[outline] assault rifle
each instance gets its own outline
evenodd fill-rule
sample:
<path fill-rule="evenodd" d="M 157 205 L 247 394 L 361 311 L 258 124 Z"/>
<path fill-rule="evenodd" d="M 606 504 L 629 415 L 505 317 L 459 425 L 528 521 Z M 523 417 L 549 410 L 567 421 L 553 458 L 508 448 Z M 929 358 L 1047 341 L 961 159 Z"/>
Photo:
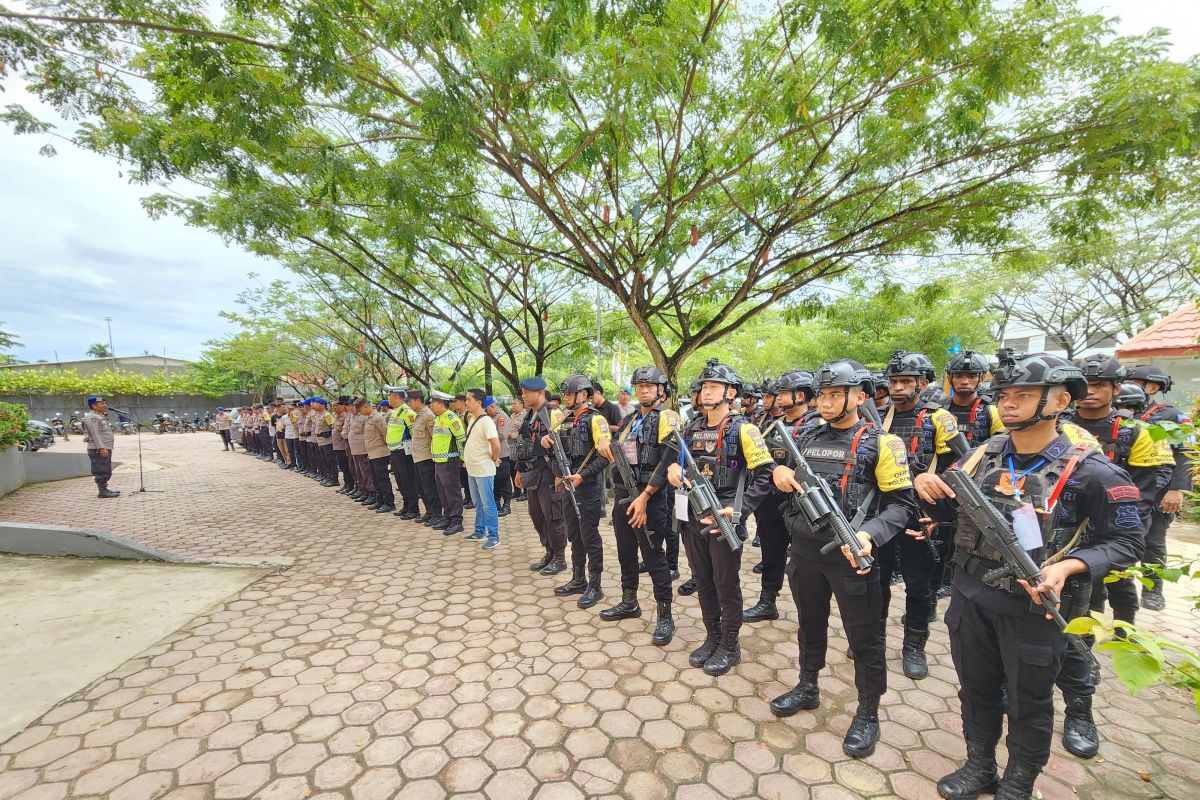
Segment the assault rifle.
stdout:
<path fill-rule="evenodd" d="M 723 507 L 712 485 L 700 470 L 685 442 L 680 431 L 677 427 L 674 432 L 684 459 L 684 474 L 691 486 L 686 492 L 692 512 L 698 520 L 711 515 L 722 537 L 731 550 L 736 552 L 741 546 L 741 542 L 737 535 L 729 518 L 720 513 Z"/>
<path fill-rule="evenodd" d="M 556 466 L 561 474 L 561 483 L 566 490 L 576 514 L 577 519 L 582 519 L 574 485 L 569 477 L 573 472 L 570 461 L 565 452 L 559 430 L 550 425 L 549 412 L 546 419 L 548 434 L 552 441 L 551 451 Z M 572 419 L 574 415 L 568 415 L 563 421 L 564 423 Z"/>
<path fill-rule="evenodd" d="M 959 514 L 969 519 L 988 543 L 1000 553 L 1003 564 L 982 576 L 983 583 L 996 587 L 1006 578 L 1025 580 L 1032 588 L 1044 581 L 1041 570 L 1021 544 L 1011 526 L 1000 512 L 984 495 L 977 484 L 960 468 L 949 468 L 940 477 L 954 492 Z M 1059 599 L 1055 591 L 1046 589 L 1041 592 L 1044 612 L 1051 616 L 1061 629 L 1065 629 L 1068 623 L 1058 608 Z M 1095 656 L 1079 637 L 1067 634 L 1067 638 L 1075 649 L 1094 665 L 1099 666 Z"/>
<path fill-rule="evenodd" d="M 777 427 L 785 448 L 794 464 L 796 480 L 804 490 L 790 493 L 789 500 L 795 509 L 801 513 L 812 530 L 816 531 L 827 527 L 831 529 L 834 539 L 822 547 L 821 552 L 828 553 L 842 546 L 847 547 L 852 555 L 858 568 L 864 571 L 873 567 L 873 560 L 865 552 L 856 534 L 855 527 L 845 516 L 824 479 L 813 471 L 784 425 L 782 418 L 768 428 L 768 434 Z"/>
<path fill-rule="evenodd" d="M 613 462 L 617 468 L 618 475 L 627 492 L 627 498 L 618 503 L 626 505 L 641 492 L 639 486 L 625 452 L 620 441 L 613 440 L 611 444 L 611 451 L 614 458 Z"/>

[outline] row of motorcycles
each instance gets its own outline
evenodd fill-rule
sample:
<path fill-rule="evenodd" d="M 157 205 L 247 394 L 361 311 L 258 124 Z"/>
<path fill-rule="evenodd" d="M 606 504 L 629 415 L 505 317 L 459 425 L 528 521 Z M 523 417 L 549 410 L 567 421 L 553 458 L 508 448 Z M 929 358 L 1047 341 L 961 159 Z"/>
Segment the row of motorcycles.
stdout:
<path fill-rule="evenodd" d="M 145 425 L 156 434 L 190 432 L 211 430 L 214 414 L 197 415 L 191 418 L 179 416 L 172 410 L 164 413 L 156 413 L 151 421 Z M 69 442 L 70 434 L 83 435 L 83 413 L 72 412 L 69 417 L 64 419 L 62 413 L 56 413 L 53 418 L 45 418 L 45 423 L 48 427 L 48 432 Z M 118 413 L 118 419 L 113 429 L 125 435 L 134 435 L 137 431 L 137 424 L 131 421 L 126 413 Z"/>

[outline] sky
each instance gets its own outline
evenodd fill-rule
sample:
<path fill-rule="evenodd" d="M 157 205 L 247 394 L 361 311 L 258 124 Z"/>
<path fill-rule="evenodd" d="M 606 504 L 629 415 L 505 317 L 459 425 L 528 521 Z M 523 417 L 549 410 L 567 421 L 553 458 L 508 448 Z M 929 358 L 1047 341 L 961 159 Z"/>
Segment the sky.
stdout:
<path fill-rule="evenodd" d="M 13 354 L 26 361 L 82 359 L 89 345 L 109 342 L 105 317 L 112 317 L 112 339 L 117 356 L 151 353 L 190 360 L 199 356 L 205 342 L 236 330 L 218 314 L 236 307 L 236 295 L 251 284 L 248 274 L 255 271 L 263 283 L 290 274 L 281 265 L 255 256 L 207 231 L 190 228 L 174 217 L 151 220 L 138 202 L 156 189 L 129 184 L 115 162 L 55 140 L 58 155 L 48 159 L 37 152 L 49 139 L 40 135 L 15 136 L 7 126 L 0 126 L 0 282 L 0 329 L 16 334 L 24 345 Z M 1183 0 L 1082 0 L 1082 9 L 1120 17 L 1120 33 L 1140 33 L 1157 26 L 1172 31 L 1172 58 L 1184 59 L 1200 50 L 1200 3 Z M 3 83 L 0 104 L 17 102 L 34 107 L 29 97 L 12 78 Z"/>

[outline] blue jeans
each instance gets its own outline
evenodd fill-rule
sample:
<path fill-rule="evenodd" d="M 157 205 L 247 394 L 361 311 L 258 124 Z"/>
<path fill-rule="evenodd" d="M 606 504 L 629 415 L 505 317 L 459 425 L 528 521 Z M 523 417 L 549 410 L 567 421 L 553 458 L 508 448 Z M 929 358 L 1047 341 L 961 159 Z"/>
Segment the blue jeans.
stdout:
<path fill-rule="evenodd" d="M 499 539 L 498 524 L 498 516 L 496 502 L 493 494 L 494 476 L 477 477 L 468 475 L 468 484 L 472 501 L 475 506 L 475 515 L 474 532 L 485 534 L 489 539 Z"/>

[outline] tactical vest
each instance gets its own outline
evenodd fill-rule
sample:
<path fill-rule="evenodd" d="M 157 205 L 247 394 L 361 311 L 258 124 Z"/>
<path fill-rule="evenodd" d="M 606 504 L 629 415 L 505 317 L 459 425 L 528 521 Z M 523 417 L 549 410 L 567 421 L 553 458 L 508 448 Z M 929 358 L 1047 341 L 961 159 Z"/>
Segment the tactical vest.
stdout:
<path fill-rule="evenodd" d="M 737 489 L 745 465 L 739 458 L 738 438 L 741 426 L 748 423 L 743 417 L 730 414 L 725 417 L 717 429 L 699 428 L 704 422 L 704 417 L 697 416 L 686 430 L 685 440 L 699 470 L 709 481 L 716 491 Z"/>
<path fill-rule="evenodd" d="M 629 435 L 634 437 L 636 444 L 637 464 L 631 465 L 635 476 L 643 483 L 647 482 L 661 460 L 664 448 L 658 441 L 658 436 L 662 409 L 655 407 L 643 417 L 637 411 L 625 418 L 617 429 L 615 438 L 619 439 L 621 434 L 627 429 L 637 425 L 636 431 L 631 431 Z"/>
<path fill-rule="evenodd" d="M 1137 428 L 1120 425 L 1121 418 L 1114 413 L 1101 422 L 1104 424 L 1088 427 L 1093 421 L 1085 420 L 1073 415 L 1071 422 L 1096 437 L 1105 456 L 1122 468 L 1128 469 L 1130 455 L 1139 432 Z"/>
<path fill-rule="evenodd" d="M 563 443 L 566 454 L 572 461 L 574 466 L 576 459 L 581 461 L 589 456 L 595 448 L 592 435 L 593 416 L 599 413 L 589 407 L 583 411 L 583 413 L 571 420 L 571 429 L 569 435 L 563 437 Z"/>
<path fill-rule="evenodd" d="M 788 465 L 788 451 L 780 440 L 777 428 L 773 428 L 771 437 L 764 440 L 773 459 L 777 465 Z M 804 425 L 804 416 L 791 423 L 784 421 L 783 426 L 791 437 L 796 441 Z M 765 429 L 763 432 L 765 437 Z"/>
<path fill-rule="evenodd" d="M 1014 509 L 1027 502 L 1034 504 L 1041 524 L 1042 546 L 1030 552 L 1031 559 L 1040 564 L 1070 544 L 1080 523 L 1073 504 L 1058 502 L 1059 498 L 1054 498 L 1055 506 L 1050 515 L 1042 513 L 1056 492 L 1062 494 L 1068 491 L 1067 483 L 1062 476 L 1074 458 L 1074 470 L 1086 458 L 1099 455 L 1100 451 L 1088 444 L 1073 445 L 1062 434 L 1044 451 L 1052 457 L 1047 463 L 1023 476 L 1020 488 L 1021 500 L 997 489 L 1001 482 L 1011 483 L 1011 476 L 1004 453 L 1009 437 L 999 433 L 984 445 L 984 453 L 972 477 L 983 493 L 1011 524 Z M 990 545 L 966 515 L 959 515 L 955 538 L 955 562 L 971 575 L 980 578 L 1003 563 L 1000 553 Z M 998 587 L 1023 597 L 1027 592 L 1014 579 L 1004 578 Z"/>
<path fill-rule="evenodd" d="M 511 447 L 511 456 L 513 461 L 529 469 L 532 462 L 546 456 L 546 450 L 541 446 L 540 439 L 549 432 L 544 429 L 541 418 L 544 412 L 547 416 L 549 412 L 548 407 L 544 406 L 535 413 L 531 410 L 527 412 L 520 428 L 518 437 Z"/>
<path fill-rule="evenodd" d="M 959 428 L 969 445 L 982 443 L 990 437 L 991 421 L 990 404 L 981 398 L 977 397 L 969 406 L 962 406 L 951 402 L 948 409 L 955 418 Z"/>
<path fill-rule="evenodd" d="M 827 426 L 805 428 L 799 432 L 798 443 L 801 453 L 814 472 L 823 478 L 846 516 L 853 519 L 876 486 L 872 472 L 877 461 L 880 432 L 868 423 L 861 422 L 846 436 L 831 437 Z M 871 503 L 876 506 L 878 497 Z"/>
<path fill-rule="evenodd" d="M 933 421 L 934 407 L 919 407 L 913 412 L 894 412 L 889 432 L 898 437 L 904 445 L 908 458 L 911 473 L 915 475 L 925 471 L 932 462 L 935 452 L 935 425 Z"/>

